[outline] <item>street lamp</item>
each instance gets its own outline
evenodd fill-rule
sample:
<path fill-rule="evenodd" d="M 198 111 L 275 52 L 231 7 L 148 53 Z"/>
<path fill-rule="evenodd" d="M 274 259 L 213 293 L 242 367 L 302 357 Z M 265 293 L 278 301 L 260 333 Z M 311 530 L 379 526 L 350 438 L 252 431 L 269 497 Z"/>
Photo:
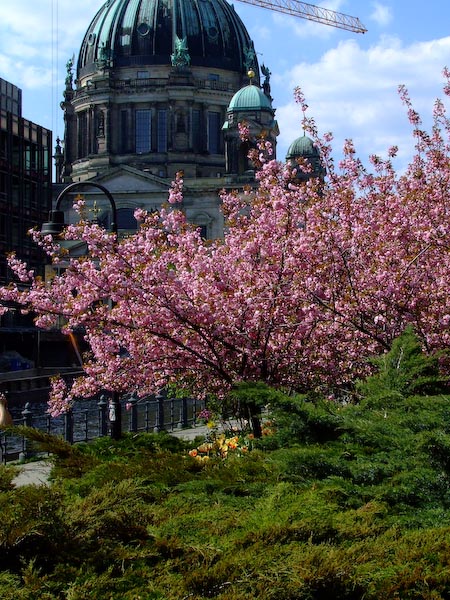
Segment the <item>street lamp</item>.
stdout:
<path fill-rule="evenodd" d="M 87 182 L 76 182 L 69 185 L 58 195 L 54 208 L 49 214 L 49 221 L 42 224 L 41 233 L 47 235 L 57 236 L 61 234 L 65 226 L 64 213 L 60 208 L 63 200 L 67 195 L 75 189 L 81 186 L 89 186 L 94 187 L 102 191 L 108 199 L 111 207 L 112 217 L 111 230 L 117 235 L 117 209 L 115 201 L 109 190 L 99 183 L 86 181 Z M 113 439 L 120 439 L 122 430 L 121 407 L 119 395 L 117 392 L 112 392 L 108 407 L 109 411 L 110 430 L 110 434 Z"/>
<path fill-rule="evenodd" d="M 69 185 L 58 195 L 54 209 L 49 214 L 49 221 L 43 224 L 41 228 L 41 233 L 45 235 L 60 235 L 65 226 L 64 217 L 64 213 L 60 208 L 63 200 L 69 193 L 80 186 L 89 186 L 94 187 L 102 191 L 106 196 L 110 202 L 112 213 L 112 217 L 111 230 L 117 234 L 117 210 L 115 201 L 109 190 L 99 183 L 86 181 L 87 182 L 76 182 Z"/>

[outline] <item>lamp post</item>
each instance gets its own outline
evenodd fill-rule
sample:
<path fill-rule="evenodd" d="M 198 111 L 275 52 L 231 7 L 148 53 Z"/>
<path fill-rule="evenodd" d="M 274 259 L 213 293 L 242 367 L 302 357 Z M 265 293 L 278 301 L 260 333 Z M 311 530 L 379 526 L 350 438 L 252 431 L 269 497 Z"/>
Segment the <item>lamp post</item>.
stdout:
<path fill-rule="evenodd" d="M 109 190 L 99 183 L 86 181 L 87 182 L 76 182 L 69 185 L 58 195 L 54 209 L 49 214 L 49 221 L 43 224 L 41 228 L 41 233 L 48 235 L 60 235 L 65 226 L 64 217 L 64 213 L 61 209 L 61 203 L 68 194 L 75 189 L 81 186 L 87 186 L 94 187 L 102 191 L 109 200 L 112 212 L 112 217 L 111 230 L 117 234 L 117 209 L 115 201 Z"/>
<path fill-rule="evenodd" d="M 42 234 L 56 236 L 61 234 L 65 226 L 64 213 L 61 209 L 62 202 L 69 193 L 81 186 L 95 187 L 104 193 L 110 203 L 112 214 L 111 229 L 116 235 L 118 231 L 117 226 L 117 209 L 115 201 L 109 190 L 99 183 L 86 181 L 87 182 L 76 182 L 69 185 L 59 194 L 56 200 L 54 209 L 49 214 L 49 221 L 42 224 L 41 231 Z M 113 439 L 120 439 L 122 431 L 121 406 L 119 394 L 112 391 L 108 406 L 109 410 L 110 434 Z"/>
<path fill-rule="evenodd" d="M 109 413 L 110 433 L 111 439 L 117 440 L 121 438 L 122 432 L 122 419 L 120 398 L 118 392 L 112 392 L 111 396 L 109 400 L 109 407 L 108 405 Z"/>

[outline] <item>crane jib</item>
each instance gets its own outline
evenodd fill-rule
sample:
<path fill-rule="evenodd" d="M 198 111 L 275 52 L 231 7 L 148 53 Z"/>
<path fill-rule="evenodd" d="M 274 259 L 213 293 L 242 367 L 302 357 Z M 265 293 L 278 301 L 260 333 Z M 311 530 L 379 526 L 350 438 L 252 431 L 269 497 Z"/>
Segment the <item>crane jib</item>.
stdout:
<path fill-rule="evenodd" d="M 295 0 L 239 0 L 239 1 L 287 14 L 331 26 L 359 33 L 365 33 L 367 30 L 358 18 L 328 9 Z"/>

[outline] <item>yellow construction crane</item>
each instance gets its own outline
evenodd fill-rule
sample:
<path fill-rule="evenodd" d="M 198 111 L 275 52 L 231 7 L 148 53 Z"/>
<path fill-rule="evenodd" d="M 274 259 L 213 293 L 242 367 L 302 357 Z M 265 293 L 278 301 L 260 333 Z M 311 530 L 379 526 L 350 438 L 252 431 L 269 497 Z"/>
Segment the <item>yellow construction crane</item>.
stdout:
<path fill-rule="evenodd" d="M 359 33 L 364 33 L 368 30 L 362 24 L 358 18 L 328 9 L 295 0 L 239 0 L 242 2 L 295 16 L 331 26 Z"/>

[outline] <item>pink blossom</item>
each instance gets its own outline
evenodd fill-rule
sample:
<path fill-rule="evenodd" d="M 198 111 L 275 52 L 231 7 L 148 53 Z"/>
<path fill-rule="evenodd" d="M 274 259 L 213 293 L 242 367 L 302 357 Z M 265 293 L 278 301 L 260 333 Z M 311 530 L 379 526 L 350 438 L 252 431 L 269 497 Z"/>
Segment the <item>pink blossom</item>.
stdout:
<path fill-rule="evenodd" d="M 18 281 L 0 289 L 0 302 L 4 308 L 14 301 L 24 310 L 34 311 L 39 327 L 53 327 L 62 320 L 65 331 L 83 331 L 89 350 L 84 357 L 84 374 L 68 390 L 62 380 L 54 381 L 50 409 L 53 415 L 69 408 L 76 397 L 91 397 L 100 391 L 154 393 L 171 384 L 198 396 L 222 398 L 235 383 L 244 380 L 262 381 L 292 389 L 323 389 L 334 398 L 340 386 L 347 386 L 370 369 L 368 358 L 388 349 L 407 324 L 413 324 L 429 352 L 449 347 L 450 281 L 450 128 L 442 105 L 436 104 L 430 133 L 424 130 L 404 87 L 399 92 L 411 119 L 412 141 L 417 151 L 406 172 L 397 175 L 392 164 L 397 148 L 388 149 L 386 158 L 372 155 L 370 168 L 364 166 L 351 139 L 345 142 L 341 162 L 333 163 L 330 133 L 320 138 L 300 90 L 297 95 L 303 111 L 303 124 L 319 151 L 326 174 L 325 182 L 313 177 L 301 181 L 296 175 L 311 172 L 310 164 L 300 162 L 296 169 L 272 159 L 270 143 L 260 139 L 250 155 L 257 161 L 256 185 L 219 193 L 227 228 L 223 239 L 205 241 L 177 207 L 182 199 L 183 175 L 177 174 L 169 195 L 170 203 L 156 213 L 135 212 L 141 224 L 136 234 L 120 239 L 96 225 L 82 221 L 67 228 L 62 238 L 84 241 L 89 254 L 81 259 L 64 257 L 59 247 L 34 234 L 55 265 L 64 258 L 66 269 L 45 283 L 14 257 L 10 262 Z"/>
<path fill-rule="evenodd" d="M 73 403 L 73 399 L 69 393 L 65 381 L 61 378 L 54 377 L 51 381 L 51 391 L 47 411 L 53 418 L 69 411 Z"/>
<path fill-rule="evenodd" d="M 183 199 L 183 193 L 182 195 L 183 188 L 183 184 L 182 173 L 178 172 L 176 175 L 176 179 L 172 182 L 169 194 L 168 202 L 171 204 L 181 203 Z"/>
<path fill-rule="evenodd" d="M 26 265 L 27 264 L 17 258 L 15 254 L 10 254 L 8 257 L 8 266 L 14 273 L 20 282 L 24 283 L 29 281 L 33 279 L 34 274 L 33 270 L 28 270 Z"/>
<path fill-rule="evenodd" d="M 240 139 L 243 141 L 248 141 L 250 138 L 250 130 L 248 124 L 245 122 L 239 122 L 238 124 L 238 128 Z"/>

